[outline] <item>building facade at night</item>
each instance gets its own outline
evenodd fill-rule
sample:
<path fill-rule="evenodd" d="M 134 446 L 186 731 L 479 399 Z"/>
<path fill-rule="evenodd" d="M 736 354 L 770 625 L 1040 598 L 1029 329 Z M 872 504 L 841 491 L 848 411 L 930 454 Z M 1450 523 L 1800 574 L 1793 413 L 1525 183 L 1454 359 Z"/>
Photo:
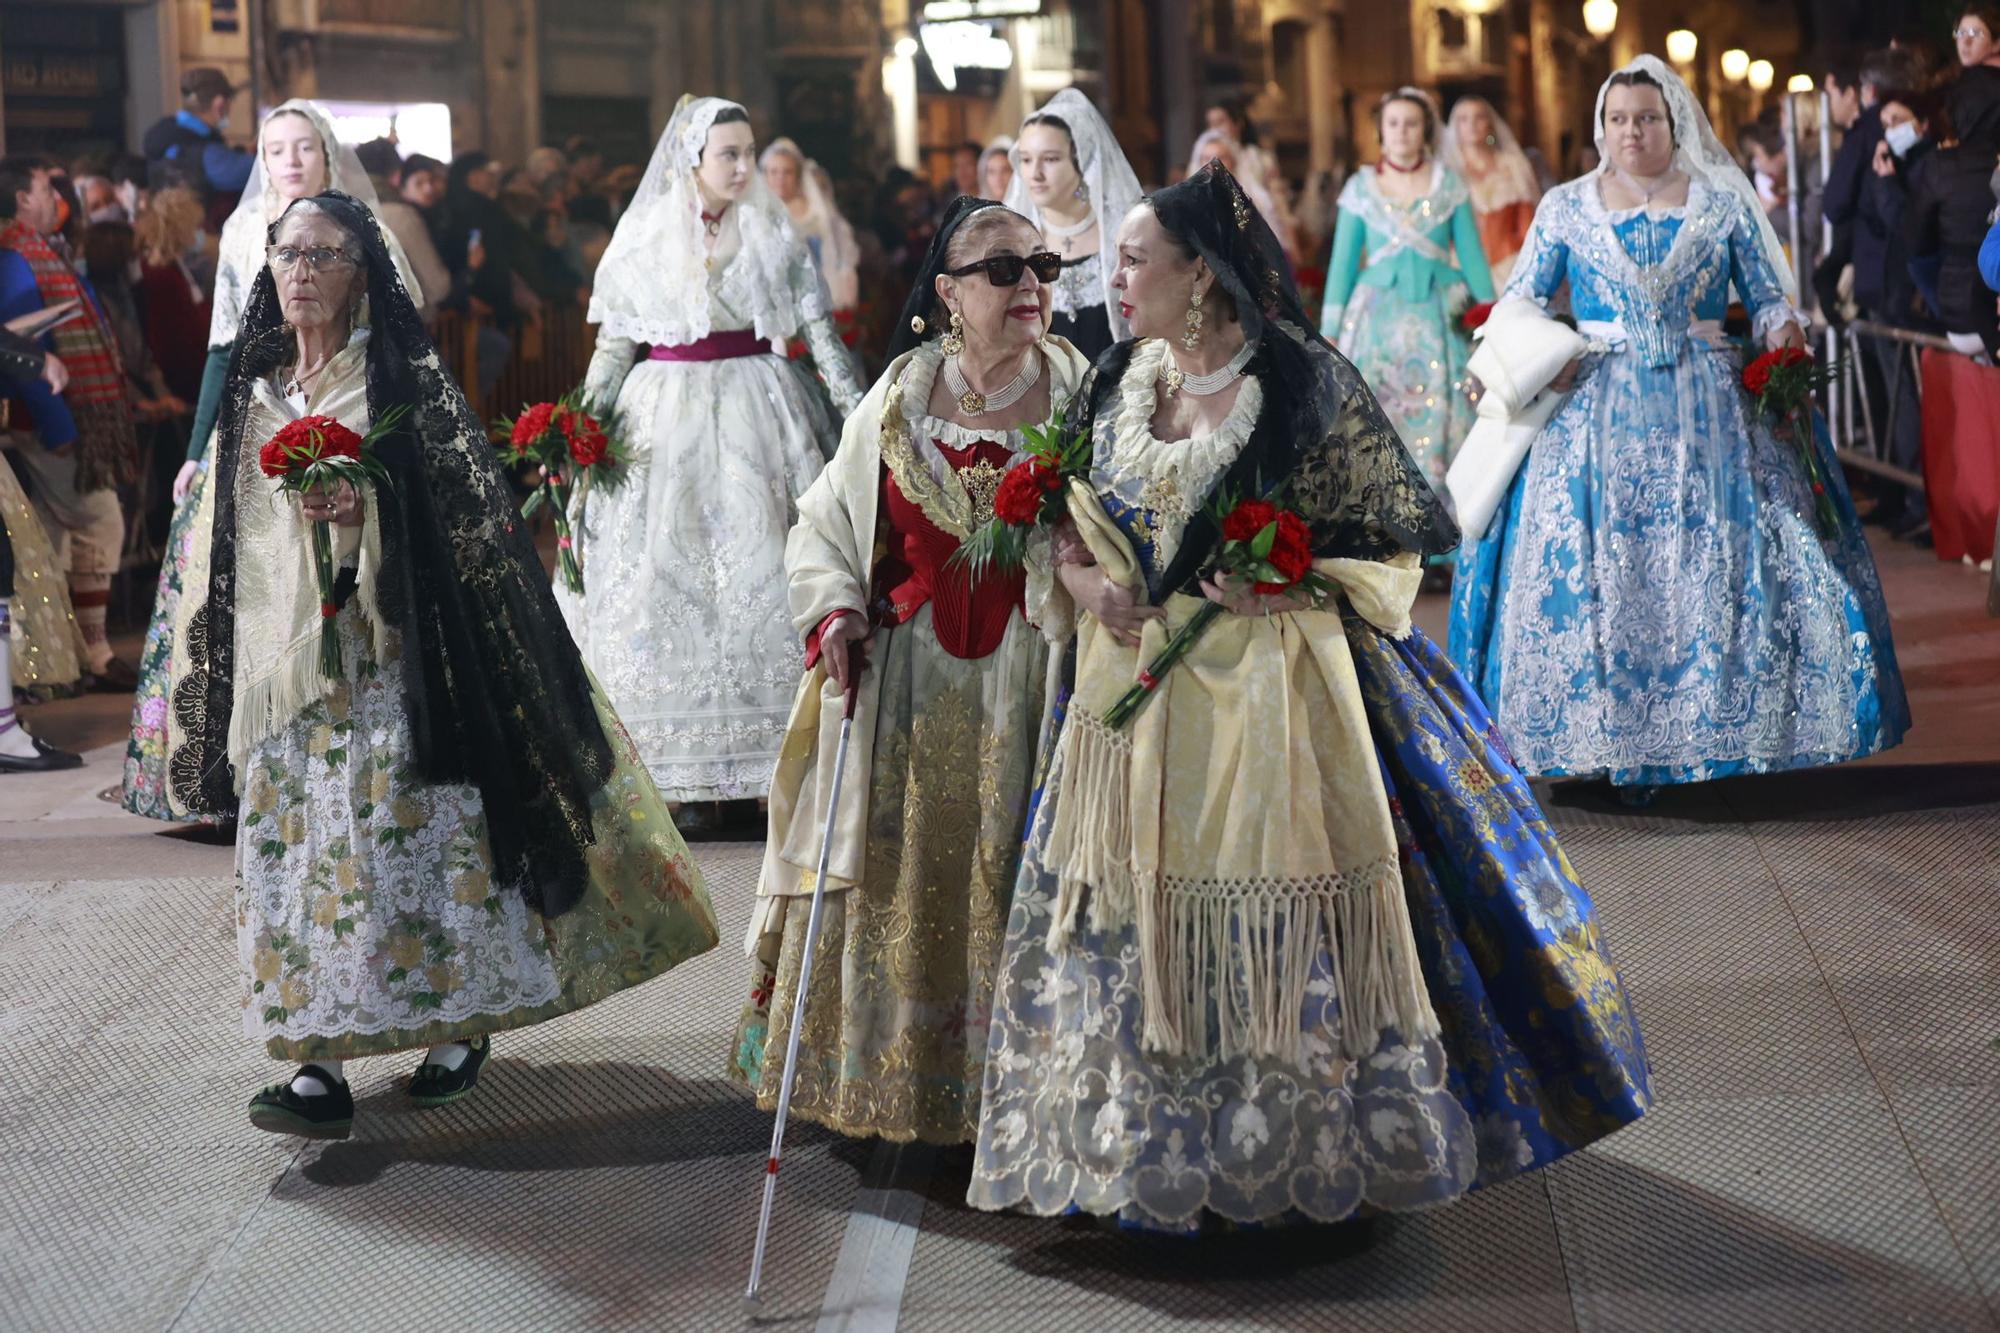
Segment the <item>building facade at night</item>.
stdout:
<path fill-rule="evenodd" d="M 1374 154 L 1369 107 L 1386 90 L 1404 84 L 1487 96 L 1558 172 L 1575 164 L 1596 86 L 1611 68 L 1642 50 L 1664 51 L 1667 31 L 1685 25 L 1699 40 L 1688 69 L 1724 133 L 1770 97 L 1722 74 L 1721 52 L 1736 47 L 1773 62 L 1782 80 L 1800 67 L 1804 42 L 1797 7 L 1783 0 L 1684 0 L 1677 4 L 1566 0 L 595 0 L 587 5 L 520 0 L 0 0 L 0 57 L 6 71 L 3 131 L 10 146 L 130 140 L 173 102 L 182 69 L 218 65 L 245 87 L 232 122 L 238 133 L 255 121 L 253 105 L 310 95 L 337 108 L 355 133 L 389 128 L 426 153 L 481 147 L 503 162 L 520 162 L 530 148 L 584 133 L 615 159 L 642 160 L 681 94 L 696 90 L 745 102 L 764 136 L 789 133 L 841 180 L 897 161 L 942 180 L 954 146 L 1012 131 L 1026 112 L 1062 87 L 1080 86 L 1107 111 L 1143 179 L 1166 181 L 1184 161 L 1209 101 L 1242 98 L 1295 181 Z"/>

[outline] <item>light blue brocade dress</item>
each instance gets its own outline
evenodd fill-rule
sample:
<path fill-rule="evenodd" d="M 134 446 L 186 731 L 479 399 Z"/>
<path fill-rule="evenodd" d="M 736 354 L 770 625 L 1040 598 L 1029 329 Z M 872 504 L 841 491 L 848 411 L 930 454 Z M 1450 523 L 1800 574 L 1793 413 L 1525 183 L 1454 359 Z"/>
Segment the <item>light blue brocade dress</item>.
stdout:
<path fill-rule="evenodd" d="M 1592 176 L 1560 186 L 1544 200 L 1506 291 L 1547 304 L 1567 278 L 1580 329 L 1609 350 L 1590 353 L 1573 393 L 1540 433 L 1486 533 L 1461 550 L 1450 625 L 1450 654 L 1485 699 L 1522 770 L 1531 775 L 1603 775 L 1619 785 L 1683 783 L 1838 762 L 1890 748 L 1902 738 L 1910 718 L 1878 576 L 1826 438 L 1813 438 L 1844 526 L 1838 537 L 1821 538 L 1797 444 L 1775 437 L 1740 384 L 1741 350 L 1718 335 L 1732 284 L 1751 313 L 1755 340 L 1795 315 L 1759 242 L 1753 217 L 1736 195 L 1695 182 L 1682 209 L 1607 211 Z"/>

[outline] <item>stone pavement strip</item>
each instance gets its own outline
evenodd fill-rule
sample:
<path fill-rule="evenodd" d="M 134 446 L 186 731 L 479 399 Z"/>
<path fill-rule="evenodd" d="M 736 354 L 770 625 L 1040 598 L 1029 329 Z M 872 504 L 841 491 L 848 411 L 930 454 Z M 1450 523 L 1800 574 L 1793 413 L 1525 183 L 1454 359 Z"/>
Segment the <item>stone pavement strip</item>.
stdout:
<path fill-rule="evenodd" d="M 1921 723 L 1910 750 L 1842 769 L 1670 792 L 1649 812 L 1628 813 L 1557 788 L 1549 805 L 1626 977 L 1655 1065 L 1659 1107 L 1639 1124 L 1555 1167 L 1439 1211 L 1364 1225 L 1183 1242 L 1125 1237 L 1067 1221 L 981 1214 L 964 1205 L 967 1152 L 896 1154 L 800 1125 L 789 1135 L 761 1327 L 929 1330 L 1200 1327 L 1389 1330 L 2000 1330 L 2000 733 L 1967 722 L 1994 718 L 1991 627 L 1891 589 L 1893 607 L 1917 606 L 1903 643 Z M 108 744 L 79 772 L 0 783 L 0 1329 L 744 1329 L 741 1300 L 770 1123 L 721 1072 L 749 977 L 741 951 L 760 846 L 697 843 L 722 919 L 724 946 L 647 986 L 540 1028 L 503 1036 L 478 1096 L 445 1111 L 414 1112 L 398 1092 L 414 1056 L 355 1063 L 357 1131 L 347 1143 L 307 1144 L 251 1131 L 244 1100 L 281 1072 L 239 1028 L 229 851 L 164 832 L 99 800 L 123 752 Z"/>

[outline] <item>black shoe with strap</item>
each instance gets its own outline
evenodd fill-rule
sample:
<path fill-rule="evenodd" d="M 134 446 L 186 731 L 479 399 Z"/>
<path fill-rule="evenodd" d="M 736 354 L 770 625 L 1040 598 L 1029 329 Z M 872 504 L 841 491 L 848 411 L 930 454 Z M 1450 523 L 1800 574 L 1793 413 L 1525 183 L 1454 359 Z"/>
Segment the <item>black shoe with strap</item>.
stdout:
<path fill-rule="evenodd" d="M 468 1041 L 469 1053 L 456 1069 L 425 1061 L 411 1077 L 408 1090 L 414 1105 L 426 1109 L 447 1106 L 461 1100 L 473 1091 L 490 1053 L 490 1038 L 483 1035 Z"/>
<path fill-rule="evenodd" d="M 36 752 L 33 757 L 22 757 L 10 755 L 0 755 L 0 773 L 57 771 L 80 767 L 84 761 L 80 755 L 48 745 L 39 739 L 31 736 L 30 740 Z"/>
<path fill-rule="evenodd" d="M 286 1081 L 266 1087 L 250 1100 L 249 1113 L 252 1125 L 260 1130 L 311 1138 L 346 1139 L 351 1131 L 354 1109 L 351 1090 L 319 1066 L 307 1064 Z M 298 1075 L 316 1078 L 328 1091 L 310 1096 L 296 1091 L 292 1083 Z"/>

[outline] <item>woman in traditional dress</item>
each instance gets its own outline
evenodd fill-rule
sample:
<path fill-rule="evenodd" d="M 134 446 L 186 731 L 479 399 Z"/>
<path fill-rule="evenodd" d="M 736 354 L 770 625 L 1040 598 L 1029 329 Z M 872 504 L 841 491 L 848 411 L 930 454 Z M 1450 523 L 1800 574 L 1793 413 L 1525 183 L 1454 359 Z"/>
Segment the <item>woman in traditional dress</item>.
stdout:
<path fill-rule="evenodd" d="M 758 160 L 763 179 L 775 197 L 785 206 L 796 234 L 806 243 L 826 285 L 837 323 L 852 315 L 859 300 L 859 246 L 853 229 L 823 185 L 822 174 L 793 140 L 780 137 L 765 148 Z"/>
<path fill-rule="evenodd" d="M 1460 554 L 1450 644 L 1528 774 L 1604 777 L 1641 803 L 1660 785 L 1835 762 L 1887 749 L 1902 737 L 1909 715 L 1876 571 L 1832 454 L 1813 437 L 1843 528 L 1822 536 L 1798 442 L 1777 439 L 1740 383 L 1741 355 L 1719 330 L 1734 285 L 1760 347 L 1801 347 L 1803 339 L 1788 266 L 1752 190 L 1678 76 L 1646 55 L 1608 79 L 1596 100 L 1600 167 L 1545 197 L 1495 320 L 1537 317 L 1567 279 L 1574 313 L 1591 349 L 1554 381 L 1573 390 L 1540 431 L 1486 531 Z"/>
<path fill-rule="evenodd" d="M 206 579 L 206 537 L 212 517 L 206 486 L 208 448 L 221 399 L 231 351 L 248 292 L 264 265 L 264 246 L 269 227 L 291 202 L 332 188 L 376 206 L 374 189 L 352 148 L 339 144 L 331 121 L 315 103 L 296 98 L 271 111 L 260 128 L 258 157 L 239 204 L 223 226 L 207 340 L 208 350 L 187 458 L 173 484 L 174 509 L 161 562 L 154 609 L 143 645 L 123 778 L 122 805 L 135 814 L 167 821 L 178 819 L 167 791 L 166 734 L 169 689 L 174 669 L 174 641 L 183 587 Z M 390 241 L 400 279 L 417 291 L 400 249 Z"/>
<path fill-rule="evenodd" d="M 1065 266 L 1052 294 L 1052 331 L 1092 360 L 1129 333 L 1108 282 L 1116 266 L 1115 228 L 1140 194 L 1137 180 L 1105 118 L 1082 93 L 1068 88 L 1024 121 L 1014 149 L 1016 169 L 1005 199 L 1006 206 L 1034 221 L 1048 248 L 1062 255 Z"/>
<path fill-rule="evenodd" d="M 788 625 L 783 551 L 797 502 L 838 441 L 833 411 L 843 417 L 861 396 L 810 254 L 757 170 L 752 129 L 742 107 L 718 98 L 686 99 L 671 120 L 599 267 L 588 316 L 600 329 L 584 388 L 588 405 L 619 416 L 629 474 L 618 488 L 577 496 L 576 539 L 587 591 L 580 597 L 558 593 L 573 633 L 667 799 L 681 803 L 764 797 L 800 671 L 800 648 Z M 782 351 L 793 334 L 802 335 L 827 389 Z"/>
<path fill-rule="evenodd" d="M 1537 175 L 1511 130 L 1486 99 L 1469 95 L 1453 103 L 1441 155 L 1445 166 L 1459 176 L 1469 191 L 1483 251 L 1495 288 L 1504 287 L 1534 217 L 1541 190 Z"/>
<path fill-rule="evenodd" d="M 749 940 L 754 980 L 731 1067 L 769 1109 L 777 1099 L 846 687 L 861 691 L 808 1006 L 792 1112 L 851 1135 L 957 1144 L 973 1139 L 994 976 L 1029 798 L 1047 658 L 1039 605 L 1026 604 L 1021 570 L 974 570 L 956 558 L 962 542 L 990 522 L 1000 477 L 1024 452 L 1023 427 L 1047 421 L 1069 401 L 1089 366 L 1064 340 L 1044 337 L 1059 262 L 1026 219 L 993 202 L 961 197 L 947 211 L 901 319 L 896 357 L 847 425 L 838 454 L 805 497 L 787 548 L 792 617 L 810 661 L 774 784 L 765 865 Z"/>
<path fill-rule="evenodd" d="M 441 363 L 367 205 L 332 192 L 291 206 L 272 230 L 269 264 L 249 292 L 218 422 L 209 582 L 190 591 L 192 671 L 174 682 L 172 780 L 179 799 L 218 818 L 242 810 L 236 911 L 247 1032 L 300 1070 L 252 1098 L 252 1124 L 273 1132 L 345 1137 L 354 1112 L 342 1065 L 355 1057 L 428 1047 L 408 1086 L 417 1106 L 443 1106 L 470 1093 L 490 1052 L 490 1036 L 575 1010 L 656 975 L 717 942 L 708 897 L 664 806 L 573 646 L 481 423 Z M 330 417 L 359 435 L 397 410 L 406 413 L 374 447 L 387 482 L 287 493 L 258 466 L 262 447 L 301 416 Z M 325 670 L 320 653 L 323 611 L 309 537 L 312 523 L 333 523 L 339 670 Z"/>
<path fill-rule="evenodd" d="M 1474 419 L 1464 375 L 1470 340 L 1458 326 L 1459 315 L 1474 301 L 1489 301 L 1495 296 L 1465 182 L 1436 158 L 1437 112 L 1427 92 L 1403 87 L 1383 97 L 1374 112 L 1383 148 L 1379 166 L 1358 168 L 1341 192 L 1320 328 L 1359 369 L 1426 478 L 1441 491 L 1445 471 Z"/>
<path fill-rule="evenodd" d="M 1209 161 L 1218 160 L 1237 179 L 1245 194 L 1276 235 L 1289 263 L 1296 263 L 1297 256 L 1292 238 L 1295 228 L 1288 214 L 1283 212 L 1259 173 L 1260 156 L 1252 156 L 1251 150 L 1234 139 L 1223 129 L 1212 128 L 1203 132 L 1196 140 L 1189 157 L 1187 175 L 1191 176 Z M 1248 172 L 1241 169 L 1247 161 L 1254 169 Z"/>
<path fill-rule="evenodd" d="M 1259 134 L 1247 98 L 1223 97 L 1204 108 L 1205 135 L 1212 133 L 1236 146 L 1231 161 L 1225 163 L 1253 202 L 1269 201 L 1268 212 L 1262 203 L 1258 206 L 1275 232 L 1289 260 L 1296 262 L 1301 250 L 1292 192 L 1274 155 L 1259 142 Z M 1207 159 L 1190 162 L 1190 176 Z"/>
<path fill-rule="evenodd" d="M 1409 618 L 1423 555 L 1449 548 L 1456 531 L 1354 367 L 1313 336 L 1275 239 L 1227 172 L 1214 163 L 1127 215 L 1116 282 L 1137 337 L 1098 362 L 1088 402 L 1096 461 L 1068 506 L 1095 563 L 1061 563 L 1050 598 L 1077 608 L 1076 679 L 1033 812 L 994 999 L 970 1202 L 1055 1215 L 1075 1208 L 1143 1227 L 1187 1232 L 1210 1221 L 1343 1220 L 1360 1209 L 1419 1210 L 1546 1163 L 1639 1117 L 1650 1101 L 1643 1047 L 1591 911 L 1526 781 L 1506 757 L 1477 698 Z M 1314 569 L 1338 588 L 1333 598 L 1265 597 L 1216 573 L 1219 506 L 1269 495 L 1309 523 Z M 1225 609 L 1124 730 L 1100 720 L 1178 629 L 1206 603 Z"/>

